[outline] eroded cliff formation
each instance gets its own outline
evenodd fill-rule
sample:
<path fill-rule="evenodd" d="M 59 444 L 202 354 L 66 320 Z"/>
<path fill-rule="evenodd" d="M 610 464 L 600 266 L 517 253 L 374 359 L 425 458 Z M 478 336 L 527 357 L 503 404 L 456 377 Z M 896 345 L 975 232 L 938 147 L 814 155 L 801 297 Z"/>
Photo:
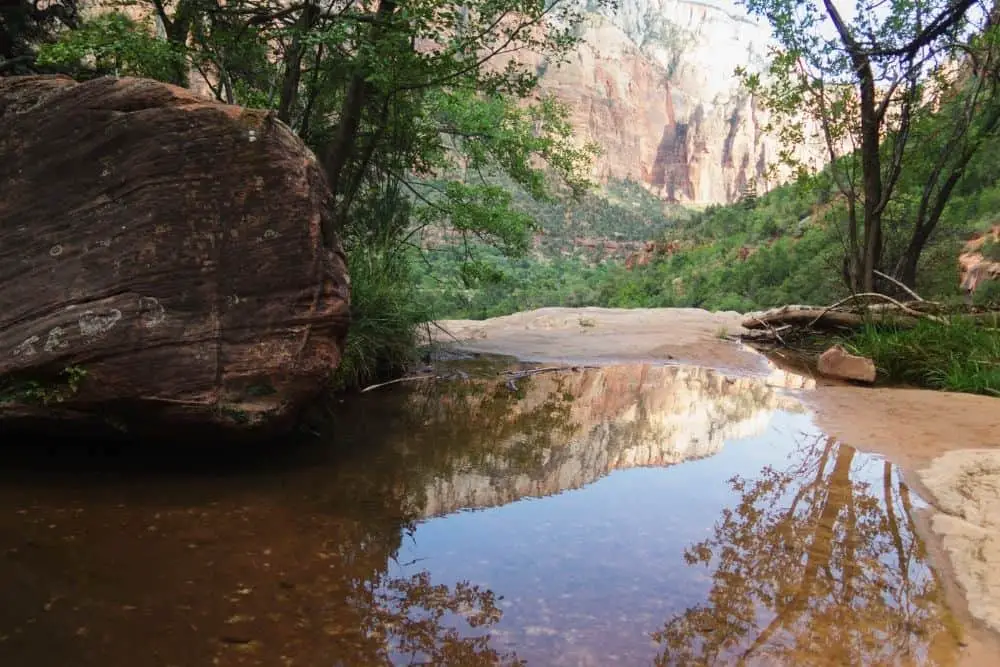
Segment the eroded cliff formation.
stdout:
<path fill-rule="evenodd" d="M 802 388 L 813 381 L 776 370 L 767 378 L 731 378 L 705 368 L 631 364 L 536 376 L 520 383 L 523 394 L 502 421 L 513 423 L 531 413 L 548 416 L 543 443 L 535 429 L 520 428 L 504 438 L 502 426 L 489 454 L 476 453 L 475 465 L 452 462 L 453 473 L 438 475 L 428 482 L 424 498 L 415 500 L 414 505 L 423 516 L 443 515 L 464 508 L 499 506 L 528 496 L 539 497 L 585 486 L 618 469 L 647 466 L 665 466 L 717 454 L 726 441 L 756 435 L 766 428 L 775 409 L 800 411 L 798 404 L 775 388 Z M 491 396 L 489 391 L 463 398 L 467 410 L 480 411 Z"/>
<path fill-rule="evenodd" d="M 37 420 L 101 421 L 132 434 L 163 435 L 162 424 L 170 423 L 172 436 L 185 426 L 262 433 L 286 424 L 303 403 L 318 393 L 337 364 L 348 321 L 348 280 L 342 251 L 325 217 L 328 188 L 313 155 L 293 133 L 269 114 L 208 102 L 183 89 L 148 80 L 103 78 L 79 84 L 61 76 L 0 78 L 0 420 L 38 426 Z"/>
<path fill-rule="evenodd" d="M 569 105 L 578 136 L 597 143 L 604 151 L 595 164 L 595 176 L 600 179 L 629 179 L 643 184 L 651 191 L 669 201 L 700 204 L 735 202 L 751 180 L 761 193 L 791 175 L 785 168 L 770 176 L 767 169 L 778 162 L 778 141 L 766 133 L 767 117 L 756 100 L 740 85 L 734 73 L 736 66 L 760 68 L 766 51 L 769 30 L 740 13 L 741 9 L 695 0 L 623 0 L 617 7 L 590 14 L 583 30 L 584 43 L 566 64 L 555 66 L 538 57 L 532 63 L 540 77 L 542 93 L 551 93 Z M 797 156 L 815 167 L 824 163 L 823 147 L 809 143 L 797 148 Z M 519 52 L 516 57 L 522 61 L 529 57 Z"/>

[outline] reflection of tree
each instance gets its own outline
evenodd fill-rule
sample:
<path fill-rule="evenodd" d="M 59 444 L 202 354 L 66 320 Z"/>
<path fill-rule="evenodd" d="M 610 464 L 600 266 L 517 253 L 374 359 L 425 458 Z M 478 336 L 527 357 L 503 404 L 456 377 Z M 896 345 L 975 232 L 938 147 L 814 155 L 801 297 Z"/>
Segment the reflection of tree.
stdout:
<path fill-rule="evenodd" d="M 657 665 L 758 664 L 825 664 L 848 665 L 947 663 L 957 643 L 956 630 L 943 606 L 941 586 L 928 566 L 923 546 L 913 531 L 909 492 L 886 461 L 880 485 L 859 478 L 855 451 L 828 438 L 800 445 L 787 471 L 765 466 L 758 479 L 732 478 L 729 483 L 741 498 L 734 508 L 724 510 L 712 536 L 685 551 L 687 563 L 715 567 L 707 604 L 691 607 L 667 623 L 653 638 L 663 646 Z"/>
<path fill-rule="evenodd" d="M 366 419 L 343 420 L 334 441 L 270 454 L 267 464 L 236 474 L 217 475 L 214 468 L 144 474 L 140 460 L 129 477 L 77 471 L 72 491 L 33 482 L 19 490 L 15 476 L 4 473 L 0 497 L 9 508 L 31 498 L 32 512 L 0 516 L 0 541 L 23 547 L 14 553 L 0 553 L 0 580 L 19 597 L 0 614 L 0 636 L 17 634 L 16 641 L 0 641 L 0 663 L 118 667 L 135 664 L 135 655 L 149 656 L 148 663 L 186 665 L 324 665 L 352 667 L 411 664 L 479 666 L 519 664 L 515 658 L 491 647 L 490 635 L 502 615 L 493 591 L 460 581 L 433 579 L 417 565 L 402 574 L 392 565 L 416 516 L 410 491 L 460 456 L 462 441 L 435 443 L 435 429 L 421 428 L 428 414 L 390 405 Z M 467 428 L 483 430 L 476 446 L 489 451 L 489 421 L 498 411 L 463 417 Z M 537 431 L 551 418 L 551 404 L 537 414 Z M 87 510 L 69 514 L 66 506 L 85 501 Z M 515 404 L 502 395 L 497 402 Z"/>
<path fill-rule="evenodd" d="M 413 509 L 407 505 L 404 491 L 407 480 L 418 468 L 381 460 L 382 465 L 366 471 L 345 465 L 326 480 L 332 489 L 323 496 L 324 505 L 334 506 L 338 530 L 328 532 L 316 557 L 307 561 L 310 572 L 319 573 L 308 586 L 287 593 L 302 618 L 321 621 L 324 641 L 306 640 L 301 644 L 306 664 L 321 664 L 310 662 L 321 646 L 337 665 L 353 666 L 402 664 L 419 665 L 521 665 L 513 654 L 500 653 L 490 645 L 489 629 L 500 621 L 502 614 L 493 591 L 461 580 L 451 585 L 435 584 L 426 569 L 409 576 L 393 575 L 388 565 L 397 558 L 403 537 L 413 531 Z M 295 655 L 286 644 L 281 648 L 285 654 Z"/>
<path fill-rule="evenodd" d="M 503 612 L 497 607 L 494 592 L 461 581 L 452 588 L 444 585 L 433 585 L 427 572 L 423 571 L 407 579 L 392 579 L 385 584 L 381 592 L 382 601 L 372 631 L 376 635 L 384 635 L 385 642 L 392 645 L 396 656 L 407 656 L 409 664 L 470 666 L 501 665 L 524 665 L 511 655 L 499 653 L 489 645 L 489 634 L 466 635 L 455 628 L 444 625 L 449 617 L 461 617 L 471 629 L 491 626 L 499 622 Z"/>

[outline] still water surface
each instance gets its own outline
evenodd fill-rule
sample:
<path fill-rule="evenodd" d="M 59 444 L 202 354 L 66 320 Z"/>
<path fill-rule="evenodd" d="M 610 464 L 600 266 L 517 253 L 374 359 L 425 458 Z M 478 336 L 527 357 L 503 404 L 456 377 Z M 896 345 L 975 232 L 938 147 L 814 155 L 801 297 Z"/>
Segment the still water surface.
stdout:
<path fill-rule="evenodd" d="M 824 437 L 791 397 L 762 380 L 730 379 L 702 369 L 632 365 L 537 375 L 516 381 L 475 380 L 386 388 L 339 405 L 329 430 L 305 445 L 222 452 L 200 449 L 80 454 L 14 448 L 0 458 L 0 665 L 179 665 L 709 665 L 944 665 L 953 664 L 961 637 L 913 524 L 913 512 L 923 506 L 890 464 Z"/>

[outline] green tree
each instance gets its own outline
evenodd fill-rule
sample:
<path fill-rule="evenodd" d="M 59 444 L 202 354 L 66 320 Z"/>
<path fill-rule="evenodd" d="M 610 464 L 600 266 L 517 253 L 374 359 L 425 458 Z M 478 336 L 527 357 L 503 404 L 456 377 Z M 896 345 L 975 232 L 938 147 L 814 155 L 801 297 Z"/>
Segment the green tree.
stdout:
<path fill-rule="evenodd" d="M 780 45 L 765 76 L 742 70 L 738 72 L 772 114 L 786 147 L 782 159 L 797 164 L 792 148 L 813 131 L 827 148 L 830 174 L 846 204 L 845 265 L 849 286 L 855 291 L 875 291 L 876 277 L 884 267 L 886 240 L 883 219 L 897 191 L 919 119 L 936 107 L 926 99 L 941 94 L 956 94 L 966 101 L 955 103 L 966 112 L 935 114 L 938 131 L 954 140 L 966 139 L 957 153 L 948 153 L 927 171 L 928 183 L 906 253 L 897 270 L 905 283 L 913 284 L 917 260 L 948 198 L 968 159 L 981 145 L 979 138 L 993 134 L 997 124 L 983 104 L 994 100 L 992 65 L 974 56 L 989 51 L 991 20 L 976 28 L 968 16 L 973 0 L 859 1 L 849 21 L 832 0 L 817 4 L 775 0 L 745 0 L 749 12 L 767 18 Z"/>
<path fill-rule="evenodd" d="M 169 42 L 158 39 L 153 35 L 151 26 L 134 20 L 120 13 L 115 12 L 100 16 L 81 24 L 79 28 L 68 32 L 60 40 L 40 46 L 35 63 L 43 66 L 52 65 L 66 67 L 79 78 L 97 75 L 136 76 L 169 80 L 184 62 L 184 53 Z M 86 67 L 81 67 L 80 63 L 87 63 Z"/>
<path fill-rule="evenodd" d="M 79 26 L 78 4 L 76 0 L 55 0 L 45 3 L 29 0 L 6 0 L 0 4 L 0 76 L 29 73 L 35 70 L 35 53 L 37 46 L 50 40 L 55 32 L 62 28 L 74 28 Z"/>

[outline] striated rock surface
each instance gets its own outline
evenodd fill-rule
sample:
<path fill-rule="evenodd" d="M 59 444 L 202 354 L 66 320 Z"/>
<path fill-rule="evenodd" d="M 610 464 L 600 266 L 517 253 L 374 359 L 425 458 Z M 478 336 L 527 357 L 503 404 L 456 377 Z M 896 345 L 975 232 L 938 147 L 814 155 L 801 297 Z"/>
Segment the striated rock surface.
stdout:
<path fill-rule="evenodd" d="M 941 537 L 957 579 L 964 591 L 971 614 L 982 621 L 993 631 L 1000 631 L 1000 452 L 994 449 L 971 449 L 946 452 L 919 473 L 920 481 L 934 494 L 936 509 L 932 517 L 932 529 Z"/>
<path fill-rule="evenodd" d="M 670 201 L 699 204 L 734 202 L 751 183 L 761 192 L 792 176 L 789 171 L 766 172 L 778 160 L 779 143 L 765 132 L 767 115 L 733 75 L 736 67 L 758 68 L 763 62 L 770 34 L 768 27 L 747 17 L 739 8 L 695 0 L 625 0 L 599 14 L 591 14 L 583 29 L 584 44 L 562 66 L 534 58 L 543 93 L 551 93 L 569 105 L 577 135 L 597 143 L 603 151 L 596 164 L 595 176 L 601 179 L 630 179 L 643 184 L 654 193 Z M 826 161 L 822 146 L 811 141 L 798 148 L 798 157 L 818 167 Z M 517 59 L 525 62 L 531 56 L 519 52 Z"/>
<path fill-rule="evenodd" d="M 163 434 L 162 424 L 262 433 L 287 423 L 303 403 L 316 395 L 338 361 L 348 322 L 348 282 L 343 253 L 325 218 L 326 182 L 312 154 L 290 130 L 264 113 L 204 101 L 186 90 L 148 80 L 104 78 L 80 84 L 63 77 L 0 78 L 0 377 L 6 376 L 0 396 L 0 416 L 6 420 L 99 419 L 129 433 Z M 66 368 L 70 373 L 69 386 L 58 386 Z"/>

